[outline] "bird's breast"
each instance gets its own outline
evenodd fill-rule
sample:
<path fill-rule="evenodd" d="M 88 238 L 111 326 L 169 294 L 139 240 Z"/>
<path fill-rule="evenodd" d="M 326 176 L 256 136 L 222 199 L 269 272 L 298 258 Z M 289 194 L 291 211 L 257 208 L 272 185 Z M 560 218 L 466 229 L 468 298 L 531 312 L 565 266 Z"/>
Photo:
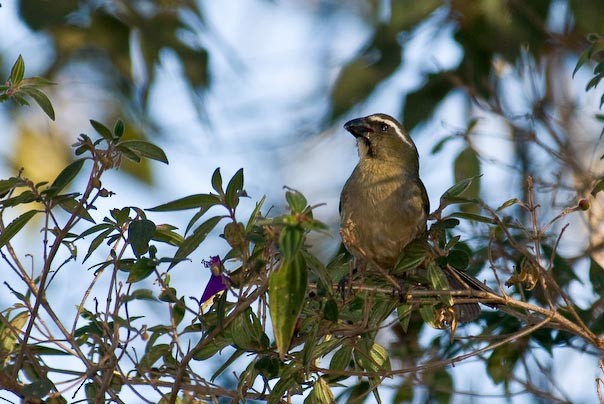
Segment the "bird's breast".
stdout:
<path fill-rule="evenodd" d="M 349 251 L 359 258 L 367 258 L 390 270 L 403 250 L 408 244 L 426 231 L 426 218 L 424 197 L 418 176 L 388 167 L 366 167 L 358 166 L 343 188 L 341 202 L 341 216 L 343 233 L 348 233 L 352 236 L 344 242 Z"/>

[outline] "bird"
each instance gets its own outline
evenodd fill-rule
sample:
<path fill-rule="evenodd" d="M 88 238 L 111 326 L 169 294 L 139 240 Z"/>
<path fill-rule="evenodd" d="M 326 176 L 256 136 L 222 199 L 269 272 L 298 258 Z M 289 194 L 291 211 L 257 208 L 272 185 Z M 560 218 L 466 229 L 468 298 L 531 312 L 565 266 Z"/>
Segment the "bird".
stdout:
<path fill-rule="evenodd" d="M 378 269 L 385 274 L 394 267 L 399 257 L 410 243 L 416 240 L 427 240 L 427 221 L 430 209 L 429 198 L 425 187 L 419 176 L 419 155 L 415 144 L 403 127 L 395 118 L 383 113 L 378 113 L 359 118 L 353 119 L 345 123 L 344 128 L 356 138 L 359 157 L 359 161 L 343 187 L 340 198 L 340 232 L 344 246 L 353 257 L 355 265 L 366 270 Z M 462 271 L 458 271 L 451 267 L 443 268 L 451 288 L 456 289 L 472 288 L 481 290 L 479 281 Z M 480 308 L 477 303 L 455 304 L 456 322 L 467 322 L 475 320 L 480 315 Z"/>

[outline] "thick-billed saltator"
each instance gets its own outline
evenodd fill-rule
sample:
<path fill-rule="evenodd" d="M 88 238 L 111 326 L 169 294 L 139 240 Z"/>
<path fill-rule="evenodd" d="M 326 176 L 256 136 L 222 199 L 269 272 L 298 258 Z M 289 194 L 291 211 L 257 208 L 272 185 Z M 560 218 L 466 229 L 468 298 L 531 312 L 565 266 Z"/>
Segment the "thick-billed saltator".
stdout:
<path fill-rule="evenodd" d="M 429 201 L 425 187 L 419 176 L 419 158 L 416 146 L 401 124 L 391 116 L 380 113 L 349 121 L 343 127 L 357 139 L 359 161 L 343 188 L 340 200 L 341 233 L 344 245 L 354 258 L 357 266 L 366 268 L 369 272 L 372 266 L 379 266 L 382 271 L 390 271 L 408 244 L 417 239 L 426 238 L 429 209 Z M 479 282 L 463 272 L 450 267 L 443 268 L 451 288 L 456 289 L 474 288 L 480 290 Z M 481 313 L 477 303 L 463 303 L 455 306 L 456 320 L 460 322 L 472 321 Z"/>

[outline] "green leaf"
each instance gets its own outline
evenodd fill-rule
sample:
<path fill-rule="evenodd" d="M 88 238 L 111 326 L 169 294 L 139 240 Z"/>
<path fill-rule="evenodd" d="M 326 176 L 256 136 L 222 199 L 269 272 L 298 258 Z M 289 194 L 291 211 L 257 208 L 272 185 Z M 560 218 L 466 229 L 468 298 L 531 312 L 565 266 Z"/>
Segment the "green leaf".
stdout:
<path fill-rule="evenodd" d="M 210 379 L 211 382 L 214 382 L 217 377 L 218 377 L 229 367 L 239 358 L 247 352 L 244 350 L 237 349 L 227 360 L 222 362 L 221 366 L 213 373 Z M 254 362 L 249 363 L 253 365 Z"/>
<path fill-rule="evenodd" d="M 26 78 L 21 81 L 20 88 L 27 87 L 40 87 L 44 86 L 55 85 L 56 83 L 42 77 L 39 77 L 36 76 L 32 77 Z"/>
<path fill-rule="evenodd" d="M 352 359 L 352 352 L 353 348 L 347 344 L 341 347 L 332 357 L 330 362 L 329 369 L 334 370 L 344 370 L 349 367 Z"/>
<path fill-rule="evenodd" d="M 260 211 L 266 199 L 266 196 L 263 196 L 259 202 L 257 202 L 255 207 L 252 213 L 251 213 L 246 226 L 246 233 L 250 233 L 258 218 L 260 214 Z"/>
<path fill-rule="evenodd" d="M 21 312 L 14 316 L 10 321 L 10 327 L 5 326 L 5 324 L 0 325 L 0 352 L 3 356 L 12 353 L 19 346 L 17 336 L 19 331 L 24 327 L 27 322 L 29 318 L 29 312 Z M 19 299 L 25 302 L 28 301 L 25 299 Z"/>
<path fill-rule="evenodd" d="M 182 321 L 186 312 L 186 308 L 184 300 L 184 297 L 181 297 L 172 308 L 172 320 L 175 325 L 179 325 Z"/>
<path fill-rule="evenodd" d="M 602 80 L 603 76 L 604 75 L 599 74 L 595 76 L 587 83 L 585 92 L 586 91 L 588 91 L 593 88 L 597 87 L 600 81 Z"/>
<path fill-rule="evenodd" d="M 139 370 L 143 372 L 150 369 L 159 359 L 170 353 L 171 348 L 169 344 L 160 344 L 149 347 L 144 354 L 139 363 Z"/>
<path fill-rule="evenodd" d="M 367 352 L 366 352 L 358 347 L 355 350 L 355 357 L 358 363 L 364 370 L 372 372 L 388 371 L 391 370 L 391 366 L 388 353 L 384 347 L 376 343 L 374 343 Z"/>
<path fill-rule="evenodd" d="M 430 402 L 439 403 L 450 403 L 454 391 L 453 380 L 450 374 L 444 369 L 438 369 L 431 372 L 430 371 L 422 373 L 422 377 L 421 384 L 427 386 L 438 386 L 438 388 L 430 392 Z"/>
<path fill-rule="evenodd" d="M 151 275 L 156 267 L 156 265 L 153 261 L 146 257 L 141 257 L 143 258 L 138 259 L 134 265 L 130 268 L 129 275 L 127 281 L 129 283 L 135 283 L 140 281 L 146 278 Z"/>
<path fill-rule="evenodd" d="M 224 195 L 224 191 L 222 187 L 222 179 L 220 171 L 220 168 L 216 168 L 212 176 L 211 181 L 212 186 L 215 191 L 220 195 Z"/>
<path fill-rule="evenodd" d="M 414 402 L 413 397 L 414 399 L 414 382 L 411 378 L 407 378 L 399 385 L 393 402 L 398 403 L 409 403 Z"/>
<path fill-rule="evenodd" d="M 0 197 L 1 197 L 5 196 L 8 192 L 18 187 L 27 185 L 26 184 L 26 183 L 23 179 L 16 177 L 11 177 L 5 180 L 0 180 Z"/>
<path fill-rule="evenodd" d="M 196 249 L 223 217 L 216 216 L 207 220 L 194 230 L 193 234 L 185 239 L 174 255 L 174 261 L 170 264 L 170 268 L 186 258 Z"/>
<path fill-rule="evenodd" d="M 5 246 L 27 223 L 30 219 L 39 212 L 36 210 L 31 210 L 24 213 L 15 219 L 9 224 L 5 228 L 0 234 L 0 248 Z"/>
<path fill-rule="evenodd" d="M 338 306 L 336 301 L 333 298 L 326 301 L 323 311 L 323 316 L 326 320 L 334 322 L 338 322 L 339 311 Z"/>
<path fill-rule="evenodd" d="M 226 347 L 232 344 L 232 340 L 222 337 L 218 336 L 198 350 L 199 349 L 195 349 L 195 354 L 192 358 L 199 361 L 207 360 Z M 200 339 L 200 343 L 204 342 L 204 339 Z"/>
<path fill-rule="evenodd" d="M 286 193 L 286 199 L 290 208 L 293 213 L 302 213 L 306 208 L 308 206 L 306 198 L 299 191 L 289 189 Z"/>
<path fill-rule="evenodd" d="M 95 221 L 87 210 L 81 206 L 79 202 L 74 198 L 64 198 L 59 200 L 58 204 L 62 208 L 69 213 L 92 223 L 95 223 Z"/>
<path fill-rule="evenodd" d="M 511 376 L 515 374 L 514 371 L 515 366 L 523 351 L 512 346 L 505 345 L 494 349 L 487 361 L 487 373 L 495 384 L 498 384 L 505 381 L 510 380 Z"/>
<path fill-rule="evenodd" d="M 581 54 L 577 62 L 572 74 L 572 78 L 574 78 L 574 77 L 580 68 L 589 60 L 590 56 L 590 51 L 586 50 L 581 53 Z"/>
<path fill-rule="evenodd" d="M 168 164 L 168 160 L 163 150 L 159 147 L 149 142 L 140 140 L 127 140 L 119 143 L 118 148 L 120 150 L 128 150 L 136 154 L 136 155 L 159 161 L 163 163 Z"/>
<path fill-rule="evenodd" d="M 312 254 L 310 252 L 302 250 L 301 252 L 303 255 L 310 271 L 317 277 L 316 281 L 317 285 L 317 294 L 320 296 L 324 296 L 332 291 L 332 282 L 333 284 L 332 276 L 337 276 L 337 271 L 331 271 L 324 265 L 322 261 Z"/>
<path fill-rule="evenodd" d="M 457 156 L 454 162 L 454 176 L 456 183 L 467 178 L 473 178 L 474 180 L 469 183 L 467 188 L 464 192 L 464 196 L 471 198 L 478 198 L 480 194 L 480 161 L 476 152 L 473 148 L 468 146 Z M 478 210 L 478 206 L 471 204 L 461 205 L 462 211 L 476 213 Z"/>
<path fill-rule="evenodd" d="M 604 269 L 592 258 L 590 258 L 589 278 L 594 294 L 599 295 L 604 295 Z"/>
<path fill-rule="evenodd" d="M 90 244 L 88 251 L 86 255 L 83 260 L 84 263 L 92 254 L 102 243 L 107 237 L 109 234 L 113 232 L 113 228 L 109 228 L 96 236 Z"/>
<path fill-rule="evenodd" d="M 168 287 L 163 289 L 158 297 L 159 300 L 164 302 L 171 303 L 176 303 L 178 300 L 177 295 L 177 291 L 176 289 L 172 287 Z"/>
<path fill-rule="evenodd" d="M 177 228 L 167 224 L 156 225 L 156 230 L 152 238 L 152 240 L 164 243 L 175 246 L 180 246 L 184 240 L 183 236 L 182 236 L 174 230 Z"/>
<path fill-rule="evenodd" d="M 114 127 L 113 133 L 116 139 L 117 138 L 118 139 L 122 137 L 124 133 L 125 127 L 124 122 L 120 119 L 118 119 L 115 124 Z"/>
<path fill-rule="evenodd" d="M 413 306 L 409 304 L 402 304 L 397 307 L 397 316 L 400 324 L 402 328 L 405 333 L 407 332 L 410 321 L 413 308 Z"/>
<path fill-rule="evenodd" d="M 210 194 L 194 194 L 151 208 L 145 210 L 150 211 L 174 211 L 191 209 L 200 208 L 206 211 L 211 207 L 220 204 L 220 199 L 216 195 Z"/>
<path fill-rule="evenodd" d="M 294 333 L 296 323 L 304 304 L 307 285 L 307 271 L 304 259 L 301 254 L 297 254 L 290 259 L 284 259 L 279 269 L 269 275 L 269 300 L 270 314 L 273 326 L 277 348 L 282 359 L 289 348 L 291 339 Z"/>
<path fill-rule="evenodd" d="M 436 143 L 432 148 L 430 152 L 432 154 L 436 154 L 440 152 L 445 145 L 449 141 L 457 138 L 457 136 L 451 135 L 447 136 L 446 136 Z"/>
<path fill-rule="evenodd" d="M 304 238 L 304 233 L 302 229 L 298 227 L 292 226 L 286 226 L 281 231 L 279 244 L 281 252 L 286 259 L 290 259 L 295 256 L 298 252 Z"/>
<path fill-rule="evenodd" d="M 517 204 L 521 204 L 521 201 L 517 198 L 513 198 L 506 201 L 502 204 L 496 209 L 497 212 L 501 211 L 507 208 Z"/>
<path fill-rule="evenodd" d="M 266 379 L 269 380 L 279 377 L 282 369 L 282 363 L 277 357 L 267 355 L 260 357 L 260 359 L 253 364 L 253 368 Z"/>
<path fill-rule="evenodd" d="M 139 300 L 156 301 L 158 300 L 154 295 L 152 290 L 146 289 L 138 289 L 133 291 L 133 292 L 129 294 L 124 296 L 122 300 L 124 302 L 128 302 L 134 300 Z"/>
<path fill-rule="evenodd" d="M 446 73 L 441 72 L 433 74 L 429 74 L 428 79 L 418 90 L 408 93 L 405 101 L 403 113 L 403 121 L 407 129 L 411 130 L 420 123 L 432 117 L 435 109 L 446 97 L 453 87 L 453 83 L 448 78 Z"/>
<path fill-rule="evenodd" d="M 397 38 L 397 34 L 401 31 L 397 28 L 392 26 L 388 23 L 378 23 L 373 31 L 373 35 L 358 56 L 342 68 L 333 86 L 331 95 L 332 105 L 331 118 L 336 120 L 346 113 L 355 105 L 363 101 L 373 92 L 380 82 L 399 68 L 402 59 L 401 44 Z"/>
<path fill-rule="evenodd" d="M 78 174 L 81 170 L 83 166 L 85 159 L 77 159 L 70 164 L 61 171 L 52 184 L 46 192 L 47 195 L 51 198 L 55 196 L 65 188 Z"/>
<path fill-rule="evenodd" d="M 284 402 L 283 397 L 287 394 L 297 394 L 302 392 L 302 388 L 299 381 L 303 380 L 304 377 L 301 373 L 302 369 L 298 363 L 291 363 L 286 365 L 281 373 L 281 377 L 279 377 L 268 397 L 265 404 L 280 404 Z"/>
<path fill-rule="evenodd" d="M 236 317 L 229 327 L 229 331 L 232 333 L 233 342 L 237 348 L 252 352 L 267 348 L 270 342 L 263 330 L 260 321 L 250 307 L 248 309 Z"/>
<path fill-rule="evenodd" d="M 236 208 L 239 202 L 239 198 L 243 190 L 244 178 L 243 170 L 241 167 L 235 174 L 228 183 L 225 196 L 225 200 L 227 205 L 232 208 Z"/>
<path fill-rule="evenodd" d="M 411 242 L 399 257 L 397 262 L 392 272 L 394 275 L 401 275 L 408 271 L 415 269 L 423 262 L 424 262 L 429 252 L 424 241 L 420 240 Z"/>
<path fill-rule="evenodd" d="M 436 321 L 436 317 L 435 308 L 433 305 L 421 305 L 419 309 L 420 316 L 424 321 L 427 324 L 431 327 L 437 329 L 441 328 L 441 325 Z"/>
<path fill-rule="evenodd" d="M 449 281 L 447 281 L 447 277 L 443 271 L 436 262 L 432 261 L 428 267 L 428 280 L 432 286 L 433 290 L 445 290 L 449 289 Z M 451 296 L 445 295 L 438 296 L 442 302 L 448 306 L 453 306 L 453 300 Z"/>
<path fill-rule="evenodd" d="M 372 390 L 370 383 L 365 380 L 356 383 L 348 389 L 349 393 L 348 400 L 345 402 L 350 403 L 363 403 L 366 401 L 367 397 Z M 380 402 L 376 404 L 381 404 Z"/>
<path fill-rule="evenodd" d="M 125 207 L 121 209 L 112 209 L 110 212 L 111 216 L 116 220 L 116 224 L 119 228 L 120 227 L 125 224 L 128 219 L 129 219 L 130 209 L 129 207 Z"/>
<path fill-rule="evenodd" d="M 107 223 L 103 223 L 95 225 L 81 233 L 75 240 L 87 237 L 89 235 L 93 234 L 102 230 L 112 229 L 112 225 Z"/>
<path fill-rule="evenodd" d="M 336 403 L 335 398 L 333 393 L 325 377 L 319 377 L 317 381 L 315 382 L 311 391 L 304 401 L 304 404 L 313 404 Z"/>
<path fill-rule="evenodd" d="M 149 243 L 155 234 L 156 228 L 155 223 L 146 219 L 132 221 L 128 227 L 128 240 L 136 257 L 139 258 L 149 250 Z"/>
<path fill-rule="evenodd" d="M 45 379 L 36 380 L 30 384 L 25 386 L 21 391 L 21 393 L 24 397 L 42 399 L 54 388 L 54 384 L 50 380 L 45 378 Z"/>
<path fill-rule="evenodd" d="M 20 105 L 23 106 L 28 106 L 30 105 L 28 101 L 22 96 L 20 92 L 16 93 L 15 92 L 12 96 L 12 99 Z"/>
<path fill-rule="evenodd" d="M 441 199 L 447 199 L 459 196 L 471 187 L 472 182 L 482 175 L 474 177 L 465 179 L 458 182 L 447 190 L 442 196 Z"/>
<path fill-rule="evenodd" d="M 97 387 L 94 383 L 90 382 L 85 384 L 85 394 L 87 399 L 89 403 L 91 403 L 95 402 L 97 395 L 98 391 Z"/>
<path fill-rule="evenodd" d="M 457 269 L 464 270 L 468 267 L 469 263 L 469 259 L 470 259 L 468 255 L 465 251 L 457 249 L 449 251 L 447 258 L 448 264 Z"/>
<path fill-rule="evenodd" d="M 50 347 L 39 345 L 28 345 L 28 350 L 33 354 L 37 355 L 56 356 L 70 356 L 71 353 L 58 349 Z"/>
<path fill-rule="evenodd" d="M 600 191 L 604 190 L 604 178 L 603 178 L 599 180 L 593 188 L 591 192 L 591 195 L 595 197 Z"/>
<path fill-rule="evenodd" d="M 30 87 L 22 88 L 20 91 L 31 97 L 41 108 L 47 115 L 51 120 L 55 121 L 55 113 L 52 105 L 45 93 L 40 90 L 36 88 Z"/>
<path fill-rule="evenodd" d="M 0 206 L 6 207 L 10 207 L 28 203 L 35 201 L 39 199 L 32 191 L 26 190 L 17 196 L 7 199 L 0 201 Z"/>
<path fill-rule="evenodd" d="M 455 212 L 448 216 L 450 217 L 454 217 L 459 218 L 466 219 L 472 222 L 480 222 L 490 224 L 496 224 L 496 221 L 494 219 L 473 213 L 467 212 Z"/>
<path fill-rule="evenodd" d="M 113 139 L 110 129 L 106 127 L 106 126 L 99 122 L 91 119 L 89 122 L 97 133 L 103 137 L 104 139 L 109 141 Z"/>
<path fill-rule="evenodd" d="M 13 65 L 11 69 L 10 76 L 10 80 L 13 85 L 15 85 L 19 84 L 22 80 L 24 76 L 25 66 L 24 61 L 21 55 L 19 55 L 17 59 Z"/>
<path fill-rule="evenodd" d="M 122 156 L 136 163 L 140 163 L 142 159 L 140 155 L 131 150 L 127 148 L 118 146 L 118 151 L 119 149 L 122 155 Z"/>
<path fill-rule="evenodd" d="M 445 290 L 449 289 L 449 284 L 445 275 L 442 269 L 438 265 L 434 260 L 428 266 L 427 270 L 427 274 L 430 284 L 434 290 Z"/>

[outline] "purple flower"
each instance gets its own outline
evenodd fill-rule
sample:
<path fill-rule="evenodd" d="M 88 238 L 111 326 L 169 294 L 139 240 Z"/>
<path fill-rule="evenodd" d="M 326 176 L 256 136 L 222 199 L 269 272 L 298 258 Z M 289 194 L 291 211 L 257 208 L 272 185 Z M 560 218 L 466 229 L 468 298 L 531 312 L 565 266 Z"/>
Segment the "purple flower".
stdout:
<path fill-rule="evenodd" d="M 201 303 L 204 303 L 215 295 L 227 289 L 230 284 L 230 278 L 223 273 L 223 266 L 219 256 L 211 256 L 208 261 L 204 260 L 202 262 L 206 268 L 210 268 L 212 273 L 209 281 L 205 289 L 201 298 Z"/>

